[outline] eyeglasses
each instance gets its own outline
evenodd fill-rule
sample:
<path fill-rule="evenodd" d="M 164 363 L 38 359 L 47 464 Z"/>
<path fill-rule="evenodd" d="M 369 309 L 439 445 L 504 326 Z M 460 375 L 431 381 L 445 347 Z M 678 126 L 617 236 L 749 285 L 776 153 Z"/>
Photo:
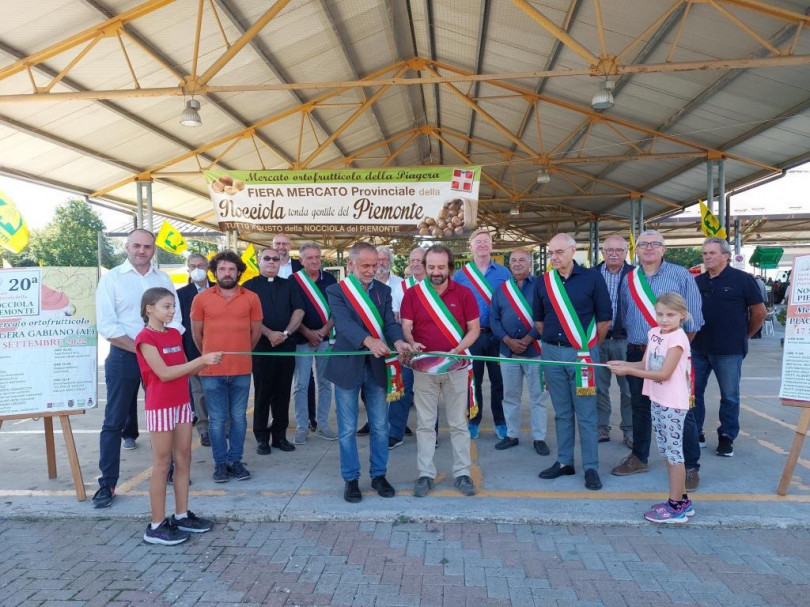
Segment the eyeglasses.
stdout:
<path fill-rule="evenodd" d="M 627 251 L 624 248 L 620 249 L 606 248 L 608 249 L 603 249 L 603 252 L 608 255 L 619 255 L 624 253 Z"/>
<path fill-rule="evenodd" d="M 276 256 L 263 256 L 261 261 L 271 261 L 276 262 L 280 261 L 280 257 Z"/>
<path fill-rule="evenodd" d="M 637 248 L 642 249 L 646 249 L 651 248 L 656 249 L 660 248 L 664 246 L 664 242 L 647 242 L 643 241 L 637 243 Z"/>

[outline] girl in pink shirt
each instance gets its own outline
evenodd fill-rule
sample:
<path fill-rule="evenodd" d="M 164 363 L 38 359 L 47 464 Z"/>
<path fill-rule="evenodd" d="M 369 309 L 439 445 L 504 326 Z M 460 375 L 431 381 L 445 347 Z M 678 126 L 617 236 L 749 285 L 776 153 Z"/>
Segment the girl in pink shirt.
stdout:
<path fill-rule="evenodd" d="M 683 429 L 685 417 L 690 405 L 690 391 L 689 362 L 691 354 L 689 340 L 681 326 L 689 317 L 686 300 L 677 293 L 671 292 L 658 296 L 655 306 L 657 325 L 648 332 L 648 343 L 643 360 L 638 362 L 611 361 L 607 364 L 616 375 L 631 375 L 645 379 L 642 393 L 650 398 L 652 423 L 660 453 L 664 456 L 669 478 L 669 501 L 654 505 L 645 515 L 646 519 L 656 523 L 685 523 L 695 512 L 685 489 L 685 471 L 683 451 Z"/>

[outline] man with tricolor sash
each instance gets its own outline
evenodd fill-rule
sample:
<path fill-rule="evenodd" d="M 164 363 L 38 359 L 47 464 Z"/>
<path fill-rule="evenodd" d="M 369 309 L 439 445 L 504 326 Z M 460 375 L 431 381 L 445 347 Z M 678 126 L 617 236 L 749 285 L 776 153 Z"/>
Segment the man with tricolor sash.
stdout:
<path fill-rule="evenodd" d="M 540 335 L 533 323 L 531 302 L 533 298 L 536 279 L 530 273 L 532 261 L 530 252 L 525 249 L 517 249 L 510 254 L 509 262 L 512 278 L 502 284 L 493 294 L 490 319 L 493 333 L 500 342 L 500 357 L 508 359 L 536 359 L 541 353 Z M 540 455 L 549 455 L 549 448 L 545 442 L 547 430 L 547 404 L 550 397 L 544 387 L 542 366 L 512 362 L 502 365 L 504 388 L 503 407 L 508 435 L 495 445 L 496 450 L 507 449 L 519 445 L 522 392 L 524 377 L 528 386 L 531 429 L 534 450 Z"/>
<path fill-rule="evenodd" d="M 482 356 L 499 357 L 500 341 L 493 335 L 490 323 L 490 311 L 492 295 L 502 284 L 511 278 L 509 271 L 503 266 L 491 260 L 493 242 L 490 233 L 482 228 L 472 232 L 469 240 L 473 261 L 466 264 L 453 275 L 453 280 L 470 289 L 475 296 L 479 309 L 480 331 L 479 337 L 470 349 L 473 355 Z M 500 440 L 506 437 L 507 429 L 503 411 L 503 380 L 499 363 L 491 361 L 473 361 L 473 367 L 475 382 L 475 396 L 479 406 L 477 414 L 469 420 L 469 431 L 471 438 L 478 439 L 483 410 L 483 401 L 482 386 L 485 366 L 490 380 L 490 405 L 496 434 Z"/>
<path fill-rule="evenodd" d="M 642 361 L 646 349 L 649 329 L 657 325 L 654 306 L 657 296 L 667 292 L 676 292 L 686 300 L 690 317 L 683 327 L 690 341 L 704 323 L 701 308 L 701 297 L 693 276 L 684 267 L 664 261 L 666 247 L 663 235 L 655 230 L 646 230 L 640 234 L 636 246 L 639 265 L 625 277 L 620 286 L 624 323 L 627 333 L 627 345 L 626 360 L 630 362 Z M 652 428 L 650 399 L 642 394 L 643 380 L 628 375 L 633 418 L 633 451 L 611 470 L 613 475 L 625 476 L 649 471 L 648 461 Z M 699 482 L 698 470 L 699 450 L 697 443 L 697 430 L 693 416 L 687 415 L 684 424 L 684 456 L 687 476 L 686 487 L 688 492 L 696 490 Z"/>
<path fill-rule="evenodd" d="M 307 353 L 325 353 L 334 341 L 333 321 L 326 295 L 326 289 L 337 282 L 331 274 L 321 269 L 322 256 L 320 247 L 313 242 L 303 243 L 298 254 L 304 268 L 291 275 L 291 279 L 297 286 L 304 305 L 304 313 L 302 321 L 295 336 L 297 357 L 295 363 L 293 398 L 297 427 L 293 443 L 301 445 L 306 443 L 309 423 L 308 394 L 313 365 L 315 369 L 317 385 L 317 398 L 315 436 L 327 440 L 337 440 L 337 433 L 329 427 L 329 416 L 331 409 L 333 391 L 331 382 L 325 379 L 326 359 L 322 357 L 303 355 Z"/>
<path fill-rule="evenodd" d="M 426 250 L 424 260 L 427 279 L 406 290 L 402 304 L 401 313 L 403 333 L 412 351 L 457 354 L 469 354 L 469 349 L 479 336 L 479 307 L 471 290 L 450 279 L 454 264 L 453 252 L 444 245 L 435 244 Z M 417 415 L 417 466 L 419 476 L 414 487 L 414 497 L 425 497 L 432 488 L 437 474 L 434 460 L 439 399 L 444 401 L 453 454 L 453 474 L 456 488 L 464 495 L 474 495 L 476 490 L 470 475 L 471 463 L 468 419 L 476 414 L 468 408 L 475 405 L 474 396 L 470 394 L 474 383 L 470 364 L 456 370 L 434 374 L 414 372 L 414 398 Z"/>
<path fill-rule="evenodd" d="M 388 401 L 396 400 L 402 395 L 403 388 L 400 363 L 392 350 L 403 354 L 408 350 L 401 328 L 393 315 L 391 289 L 374 278 L 377 265 L 377 252 L 373 245 L 361 241 L 350 248 L 347 277 L 338 283 L 327 288 L 327 298 L 333 317 L 336 331 L 335 352 L 368 352 L 368 355 L 335 355 L 328 358 L 325 377 L 335 385 L 335 394 L 341 474 L 345 482 L 344 499 L 352 504 L 361 501 L 362 494 L 359 488 L 360 466 L 356 438 L 359 392 L 363 390 L 370 429 L 370 464 L 371 486 L 382 497 L 393 497 L 396 491 L 386 478 L 388 454 Z"/>
<path fill-rule="evenodd" d="M 585 488 L 598 491 L 602 486 L 598 473 L 598 440 L 594 362 L 599 362 L 597 344 L 603 340 L 612 319 L 611 301 L 604 281 L 597 271 L 582 267 L 574 261 L 576 241 L 568 234 L 558 234 L 549 241 L 548 247 L 553 268 L 536 282 L 533 316 L 542 340 L 542 360 L 554 362 L 543 370 L 554 408 L 558 454 L 556 463 L 538 474 L 542 479 L 554 479 L 564 475 L 574 475 L 575 421 L 579 432 L 582 463 L 585 473 Z"/>

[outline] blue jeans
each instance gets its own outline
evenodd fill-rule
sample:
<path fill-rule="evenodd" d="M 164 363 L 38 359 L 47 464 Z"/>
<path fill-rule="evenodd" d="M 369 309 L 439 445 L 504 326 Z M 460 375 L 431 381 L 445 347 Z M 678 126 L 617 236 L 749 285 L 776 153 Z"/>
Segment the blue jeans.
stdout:
<path fill-rule="evenodd" d="M 473 424 L 480 424 L 482 417 L 484 403 L 482 390 L 482 386 L 485 366 L 489 377 L 491 391 L 490 396 L 490 403 L 494 425 L 505 425 L 505 419 L 503 411 L 503 384 L 500 363 L 492 361 L 477 361 L 472 362 L 475 382 L 475 393 L 479 406 L 477 415 L 469 421 Z M 471 354 L 495 357 L 500 357 L 499 340 L 490 332 L 482 332 L 470 348 Z"/>
<path fill-rule="evenodd" d="M 209 436 L 211 443 L 214 464 L 233 464 L 242 460 L 247 425 L 246 412 L 250 388 L 251 375 L 247 374 L 231 376 L 200 376 L 201 381 L 205 394 L 209 418 Z M 229 439 L 226 439 L 225 430 L 226 419 L 230 422 Z"/>
<path fill-rule="evenodd" d="M 574 421 L 579 429 L 582 464 L 584 469 L 598 469 L 598 442 L 596 396 L 576 396 L 575 374 L 579 372 L 579 366 L 565 366 L 549 365 L 544 368 L 544 375 L 555 412 L 555 421 L 558 450 L 557 460 L 564 465 L 574 465 L 575 430 Z M 577 351 L 573 348 L 542 343 L 542 360 L 572 362 L 577 360 Z M 599 361 L 597 348 L 592 348 L 589 352 L 594 363 Z"/>
<path fill-rule="evenodd" d="M 120 456 L 122 433 L 132 408 L 136 406 L 138 391 L 141 385 L 141 377 L 135 354 L 111 345 L 109 354 L 105 361 L 105 377 L 107 401 L 105 409 L 103 425 L 99 437 L 99 467 L 101 474 L 98 480 L 100 486 L 105 486 L 111 489 L 116 487 L 120 471 Z"/>
<path fill-rule="evenodd" d="M 404 436 L 410 409 L 413 402 L 413 394 L 414 376 L 413 372 L 410 368 L 403 366 L 402 373 L 405 391 L 404 395 L 398 400 L 390 403 L 388 411 L 389 421 L 389 436 L 400 441 Z"/>
<path fill-rule="evenodd" d="M 324 377 L 327 359 L 323 357 L 316 357 L 298 356 L 295 360 L 295 368 L 293 384 L 294 388 L 293 397 L 296 422 L 299 429 L 308 427 L 309 420 L 308 399 L 309 387 L 314 363 L 317 385 L 317 395 L 316 420 L 319 427 L 327 428 L 332 401 L 333 385 Z M 316 349 L 306 343 L 296 345 L 296 353 L 315 352 L 326 352 L 329 348 L 328 340 L 324 340 Z"/>
<path fill-rule="evenodd" d="M 345 481 L 357 480 L 360 476 L 360 465 L 356 437 L 358 413 L 358 399 L 361 386 L 364 393 L 370 433 L 370 474 L 372 478 L 386 475 L 388 455 L 388 412 L 386 398 L 386 388 L 377 384 L 369 362 L 364 365 L 362 376 L 357 378 L 356 383 L 350 390 L 335 385 L 336 412 L 338 428 L 341 475 Z"/>
<path fill-rule="evenodd" d="M 706 354 L 692 349 L 692 358 L 695 376 L 695 402 L 694 415 L 697 426 L 698 432 L 702 432 L 706 413 L 704 395 L 710 373 L 714 372 L 721 393 L 719 412 L 720 425 L 717 431 L 719 435 L 735 440 L 739 432 L 740 384 L 743 355 L 726 355 Z"/>

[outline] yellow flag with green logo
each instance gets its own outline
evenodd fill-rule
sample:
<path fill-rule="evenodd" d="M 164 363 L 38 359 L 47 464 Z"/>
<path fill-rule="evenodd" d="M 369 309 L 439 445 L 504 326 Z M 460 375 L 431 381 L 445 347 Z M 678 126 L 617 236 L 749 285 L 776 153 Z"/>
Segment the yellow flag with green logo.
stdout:
<path fill-rule="evenodd" d="M 631 264 L 634 263 L 636 245 L 632 229 L 629 232 L 629 259 Z"/>
<path fill-rule="evenodd" d="M 716 237 L 727 239 L 727 235 L 725 230 L 722 226 L 721 228 L 719 220 L 714 216 L 705 203 L 701 200 L 699 201 L 701 216 L 701 228 L 703 233 L 707 238 Z"/>
<path fill-rule="evenodd" d="M 257 276 L 260 274 L 258 266 L 257 256 L 253 244 L 250 244 L 241 257 L 242 260 L 247 267 L 240 280 L 240 284 L 244 283 L 245 281 Z"/>
<path fill-rule="evenodd" d="M 7 249 L 14 253 L 20 253 L 27 245 L 29 241 L 29 233 L 27 225 L 16 206 L 4 192 L 0 191 L 0 243 Z"/>
<path fill-rule="evenodd" d="M 187 249 L 187 243 L 181 234 L 170 224 L 164 220 L 161 228 L 157 235 L 155 245 L 168 252 L 176 254 L 181 253 Z"/>

